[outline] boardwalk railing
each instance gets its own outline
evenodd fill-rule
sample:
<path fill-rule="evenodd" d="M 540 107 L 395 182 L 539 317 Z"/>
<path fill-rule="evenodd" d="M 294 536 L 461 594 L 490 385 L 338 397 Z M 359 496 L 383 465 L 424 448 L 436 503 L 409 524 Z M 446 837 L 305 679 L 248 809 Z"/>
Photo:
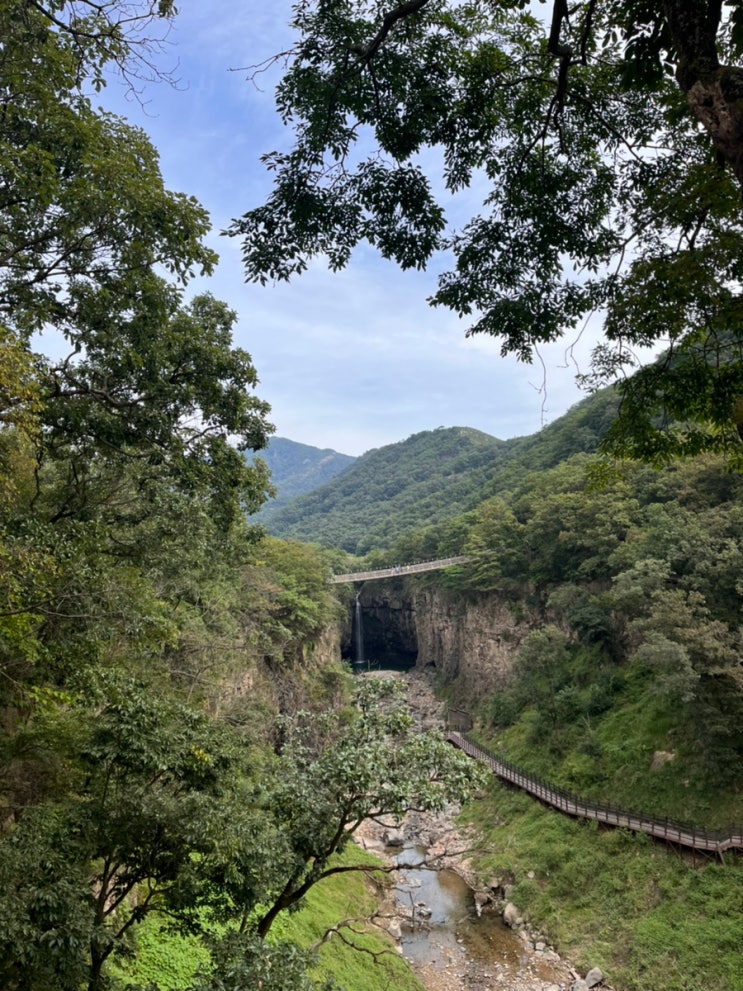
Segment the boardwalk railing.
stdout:
<path fill-rule="evenodd" d="M 447 558 L 360 572 L 331 576 L 330 584 L 350 583 L 360 581 L 366 581 L 419 573 L 436 570 L 467 562 L 469 558 L 465 556 L 457 556 Z"/>
<path fill-rule="evenodd" d="M 452 731 L 446 736 L 449 741 L 473 758 L 484 761 L 495 775 L 513 784 L 548 805 L 570 816 L 592 820 L 637 832 L 642 832 L 671 843 L 701 851 L 712 852 L 719 855 L 730 849 L 743 850 L 743 826 L 732 826 L 724 830 L 708 830 L 691 824 L 655 817 L 621 808 L 607 803 L 593 804 L 569 792 L 526 774 L 516 766 L 497 757 L 473 742 L 466 735 Z"/>

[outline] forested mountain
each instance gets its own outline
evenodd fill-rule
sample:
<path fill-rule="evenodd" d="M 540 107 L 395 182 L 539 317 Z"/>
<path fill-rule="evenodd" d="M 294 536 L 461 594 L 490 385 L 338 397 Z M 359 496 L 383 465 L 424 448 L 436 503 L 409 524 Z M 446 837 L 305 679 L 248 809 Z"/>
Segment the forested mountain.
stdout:
<path fill-rule="evenodd" d="M 358 554 L 390 545 L 405 532 L 459 515 L 493 495 L 509 489 L 530 470 L 550 468 L 576 452 L 593 453 L 612 420 L 618 400 L 610 389 L 585 399 L 560 418 L 532 436 L 503 441 L 469 428 L 441 428 L 416 434 L 401 442 L 368 452 L 338 478 L 287 505 L 267 519 L 267 529 L 274 535 L 312 541 Z"/>
<path fill-rule="evenodd" d="M 342 476 L 290 504 L 270 519 L 268 529 L 273 534 L 312 541 L 358 553 L 389 542 L 395 535 L 426 520 L 435 521 L 469 508 L 474 494 L 491 476 L 503 442 L 478 431 L 465 428 L 441 428 L 416 434 L 401 442 L 370 451 L 364 455 Z"/>
<path fill-rule="evenodd" d="M 272 437 L 267 446 L 259 455 L 270 471 L 272 485 L 276 493 L 275 497 L 267 501 L 255 518 L 263 523 L 289 501 L 321 486 L 345 471 L 356 461 L 355 457 L 339 453 L 331 449 L 322 449 L 279 437 Z"/>

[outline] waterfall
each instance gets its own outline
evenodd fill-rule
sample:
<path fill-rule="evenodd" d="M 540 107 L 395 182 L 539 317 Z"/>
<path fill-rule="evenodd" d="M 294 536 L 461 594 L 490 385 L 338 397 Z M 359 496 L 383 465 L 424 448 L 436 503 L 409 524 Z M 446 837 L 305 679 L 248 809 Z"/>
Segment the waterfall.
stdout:
<path fill-rule="evenodd" d="M 364 653 L 363 616 L 360 598 L 360 590 L 356 596 L 355 604 L 354 625 L 354 643 L 355 651 L 354 662 L 357 667 L 363 667 L 365 660 Z"/>

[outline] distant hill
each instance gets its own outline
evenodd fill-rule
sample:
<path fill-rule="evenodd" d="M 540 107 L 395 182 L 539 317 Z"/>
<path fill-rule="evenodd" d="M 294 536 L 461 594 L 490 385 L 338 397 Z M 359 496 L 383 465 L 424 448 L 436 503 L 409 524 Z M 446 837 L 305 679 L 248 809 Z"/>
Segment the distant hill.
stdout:
<path fill-rule="evenodd" d="M 493 465 L 504 442 L 476 430 L 467 428 L 441 428 L 413 435 L 404 441 L 367 452 L 346 472 L 320 488 L 292 502 L 274 515 L 265 525 L 272 534 L 341 547 L 354 553 L 362 553 L 371 547 L 385 545 L 406 529 L 420 525 L 421 521 L 434 522 L 470 508 L 473 484 L 479 489 L 491 474 Z"/>
<path fill-rule="evenodd" d="M 260 522 L 265 524 L 266 520 L 289 501 L 321 486 L 348 469 L 358 459 L 329 449 L 321 449 L 280 437 L 272 438 L 266 448 L 257 455 L 265 461 L 271 472 L 273 484 L 277 492 L 276 497 L 268 502 L 258 516 Z"/>
<path fill-rule="evenodd" d="M 271 534 L 342 548 L 354 554 L 362 555 L 371 549 L 387 547 L 407 531 L 463 514 L 492 496 L 510 489 L 529 472 L 550 468 L 576 453 L 593 453 L 616 413 L 617 400 L 614 391 L 606 390 L 583 401 L 535 435 L 503 441 L 469 427 L 441 428 L 412 435 L 407 440 L 367 452 L 340 476 L 296 499 L 261 520 Z"/>

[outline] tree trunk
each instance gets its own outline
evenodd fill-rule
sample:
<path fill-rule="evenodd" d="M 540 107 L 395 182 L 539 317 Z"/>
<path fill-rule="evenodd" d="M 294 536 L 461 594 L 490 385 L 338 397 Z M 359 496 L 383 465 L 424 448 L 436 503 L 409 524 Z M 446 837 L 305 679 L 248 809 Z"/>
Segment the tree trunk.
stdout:
<path fill-rule="evenodd" d="M 685 94 L 690 108 L 708 134 L 719 156 L 731 169 L 743 190 L 743 68 L 720 65 L 717 47 L 717 39 L 721 18 L 721 3 L 717 0 L 664 0 L 663 7 L 674 45 L 678 53 L 677 81 Z"/>

